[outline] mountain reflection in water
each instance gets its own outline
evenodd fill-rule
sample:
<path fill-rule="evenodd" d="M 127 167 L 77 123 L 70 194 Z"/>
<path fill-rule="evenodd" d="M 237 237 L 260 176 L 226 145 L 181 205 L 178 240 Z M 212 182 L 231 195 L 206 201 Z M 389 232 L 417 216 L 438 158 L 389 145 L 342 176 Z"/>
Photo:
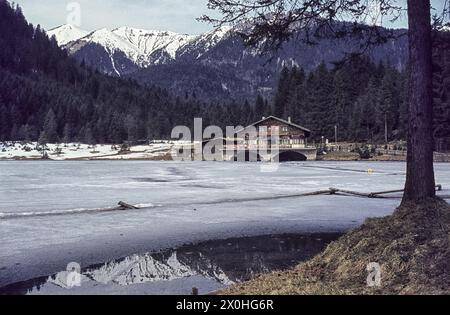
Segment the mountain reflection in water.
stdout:
<path fill-rule="evenodd" d="M 60 281 L 68 272 L 62 272 L 51 276 L 34 279 L 0 288 L 0 294 L 190 294 L 193 287 L 199 288 L 200 293 L 207 293 L 214 290 L 237 283 L 249 280 L 262 273 L 289 268 L 316 255 L 324 249 L 327 244 L 338 238 L 341 234 L 313 234 L 309 235 L 277 235 L 209 241 L 193 245 L 187 245 L 173 249 L 139 255 L 135 255 L 82 269 L 81 276 L 81 286 L 70 289 L 65 288 L 64 281 Z"/>

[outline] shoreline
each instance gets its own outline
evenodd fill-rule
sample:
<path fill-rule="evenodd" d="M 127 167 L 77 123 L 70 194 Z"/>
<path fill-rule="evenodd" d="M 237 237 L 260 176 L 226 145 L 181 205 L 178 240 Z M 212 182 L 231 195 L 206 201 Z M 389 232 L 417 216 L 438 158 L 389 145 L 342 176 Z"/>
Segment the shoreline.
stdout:
<path fill-rule="evenodd" d="M 343 295 L 448 295 L 450 291 L 449 256 L 448 237 L 450 229 L 450 204 L 439 198 L 432 198 L 419 203 L 410 202 L 399 206 L 391 216 L 367 219 L 364 224 L 346 234 L 336 241 L 330 243 L 324 251 L 310 260 L 300 263 L 296 267 L 280 272 L 268 273 L 256 279 L 214 292 L 217 294 L 242 295 Z M 380 283 L 373 285 L 368 277 L 368 271 L 377 269 L 381 276 Z"/>
<path fill-rule="evenodd" d="M 179 162 L 172 160 L 167 159 L 147 158 L 131 158 L 117 159 L 95 158 L 81 158 L 53 160 L 54 159 L 38 159 L 40 158 L 32 159 L 28 158 L 24 159 L 8 159 L 0 158 L 0 162 L 54 162 L 106 162 L 104 161 L 110 162 L 114 161 L 121 162 L 131 161 L 142 162 Z M 329 160 L 300 161 L 284 162 L 280 162 L 280 164 L 287 163 L 294 163 L 315 162 L 319 163 L 334 162 L 340 162 L 344 163 L 353 162 L 377 162 L 381 163 L 385 162 L 394 163 L 406 163 L 406 160 L 386 159 L 373 159 L 365 160 L 361 159 L 355 160 L 350 160 L 328 159 Z M 434 163 L 441 164 L 449 164 L 450 161 L 434 161 Z M 233 163 L 233 161 L 209 161 L 207 162 L 224 163 Z M 194 161 L 182 161 L 185 162 L 196 162 Z M 252 162 L 240 162 L 243 163 L 254 163 Z M 262 163 L 260 162 L 253 162 L 256 163 Z M 197 161 L 200 162 L 205 162 L 203 161 Z"/>
<path fill-rule="evenodd" d="M 172 160 L 171 151 L 177 143 L 170 141 L 162 141 L 143 145 L 131 145 L 124 150 L 120 149 L 121 145 L 102 144 L 96 145 L 91 145 L 79 143 L 57 144 L 47 144 L 48 159 L 42 159 L 42 153 L 35 142 L 10 142 L 0 143 L 0 161 L 43 161 L 47 160 L 56 161 L 108 161 L 119 160 L 142 161 L 168 161 Z M 322 155 L 318 155 L 315 161 L 336 162 L 351 161 L 374 162 L 406 162 L 406 156 L 405 151 L 381 153 L 372 153 L 370 158 L 364 160 L 357 152 L 341 151 L 332 151 Z M 450 162 L 450 153 L 439 152 L 435 152 L 434 158 L 434 162 L 442 162 L 446 163 Z"/>

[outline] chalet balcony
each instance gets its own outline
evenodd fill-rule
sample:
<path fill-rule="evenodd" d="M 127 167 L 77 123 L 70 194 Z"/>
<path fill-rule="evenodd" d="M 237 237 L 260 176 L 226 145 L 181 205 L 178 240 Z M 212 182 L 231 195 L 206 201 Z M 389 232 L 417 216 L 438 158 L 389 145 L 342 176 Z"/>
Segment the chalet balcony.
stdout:
<path fill-rule="evenodd" d="M 224 145 L 224 150 L 258 150 L 266 148 L 270 149 L 271 147 L 275 147 L 275 144 L 239 144 L 237 145 Z M 305 144 L 278 144 L 278 149 L 288 150 L 291 149 L 293 150 L 298 149 L 303 149 L 312 147 Z"/>
<path fill-rule="evenodd" d="M 309 147 L 305 144 L 279 144 L 279 148 L 282 149 L 301 149 Z"/>

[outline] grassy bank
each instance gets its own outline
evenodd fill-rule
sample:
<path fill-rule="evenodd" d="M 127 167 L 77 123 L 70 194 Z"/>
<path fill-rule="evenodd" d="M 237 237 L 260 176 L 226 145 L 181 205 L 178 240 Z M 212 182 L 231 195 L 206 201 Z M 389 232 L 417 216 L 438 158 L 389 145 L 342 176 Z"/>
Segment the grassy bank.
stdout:
<path fill-rule="evenodd" d="M 317 160 L 322 161 L 406 161 L 406 156 L 396 155 L 398 156 L 390 155 L 375 155 L 369 159 L 362 159 L 358 153 L 352 152 L 334 151 L 336 152 L 330 152 L 325 155 L 318 156 Z"/>
<path fill-rule="evenodd" d="M 325 251 L 311 260 L 290 270 L 263 275 L 249 282 L 237 285 L 220 292 L 222 294 L 450 294 L 450 206 L 444 201 L 438 199 L 427 202 L 419 206 L 411 204 L 398 208 L 392 216 L 375 219 L 368 219 L 363 225 L 329 245 Z M 381 264 L 381 287 L 367 287 L 367 265 L 372 262 Z"/>
<path fill-rule="evenodd" d="M 400 155 L 384 154 L 380 155 L 376 154 L 372 154 L 372 157 L 367 159 L 362 159 L 359 153 L 353 152 L 337 151 L 332 152 L 328 152 L 327 154 L 318 156 L 316 160 L 323 161 L 401 161 L 406 162 L 406 154 Z M 450 162 L 450 153 L 441 153 L 435 152 L 434 157 L 434 162 Z"/>

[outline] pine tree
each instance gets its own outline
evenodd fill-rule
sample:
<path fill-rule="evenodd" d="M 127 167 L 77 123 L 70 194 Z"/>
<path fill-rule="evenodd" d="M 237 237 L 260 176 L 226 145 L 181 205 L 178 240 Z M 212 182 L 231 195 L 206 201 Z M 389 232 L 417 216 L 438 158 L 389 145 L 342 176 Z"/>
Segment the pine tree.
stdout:
<path fill-rule="evenodd" d="M 441 151 L 446 151 L 450 150 L 450 60 L 449 56 L 450 48 L 450 34 L 447 32 L 443 32 L 437 34 L 435 40 L 433 76 L 433 94 L 434 116 L 434 126 L 433 130 L 436 150 Z"/>
<path fill-rule="evenodd" d="M 40 134 L 38 141 L 38 144 L 41 146 L 45 147 L 47 145 L 48 141 L 48 137 L 45 131 L 42 131 Z"/>
<path fill-rule="evenodd" d="M 265 102 L 262 96 L 258 94 L 255 105 L 255 121 L 257 121 L 261 119 L 265 114 L 266 109 L 265 108 Z"/>
<path fill-rule="evenodd" d="M 11 129 L 10 139 L 13 139 L 15 141 L 20 140 L 19 137 L 19 128 L 17 124 L 14 124 L 12 130 Z"/>
<path fill-rule="evenodd" d="M 361 120 L 360 125 L 362 132 L 360 135 L 362 140 L 373 142 L 374 138 L 374 128 L 376 124 L 374 118 L 377 106 L 378 92 L 376 84 L 376 79 L 372 78 L 369 82 L 366 92 L 358 99 L 358 103 L 361 108 Z"/>
<path fill-rule="evenodd" d="M 64 127 L 63 134 L 63 143 L 67 144 L 71 142 L 72 136 L 72 132 L 70 123 L 66 123 Z"/>
<path fill-rule="evenodd" d="M 0 108 L 0 141 L 4 141 L 8 140 L 10 135 L 9 128 L 9 116 L 8 111 L 5 105 L 1 105 Z"/>
<path fill-rule="evenodd" d="M 48 157 L 48 155 L 46 151 L 47 149 L 48 137 L 45 131 L 42 131 L 40 135 L 38 140 L 38 144 L 40 147 L 42 153 L 42 157 L 43 159 L 47 159 Z"/>
<path fill-rule="evenodd" d="M 339 139 L 343 140 L 347 140 L 351 139 L 352 133 L 350 129 L 350 117 L 352 117 L 353 105 L 355 101 L 347 88 L 349 80 L 348 79 L 348 72 L 344 71 L 338 71 L 334 73 L 333 85 L 332 102 L 334 110 L 332 114 L 333 116 L 333 122 L 335 126 L 338 130 Z"/>
<path fill-rule="evenodd" d="M 334 123 L 332 115 L 331 116 L 333 102 L 332 95 L 333 88 L 332 77 L 325 64 L 323 62 L 310 76 L 307 82 L 307 107 L 308 113 L 305 118 L 307 119 L 307 126 L 313 130 L 316 138 L 318 139 L 322 137 L 330 139 L 334 138 Z"/>
<path fill-rule="evenodd" d="M 23 125 L 19 128 L 18 132 L 17 139 L 23 141 L 28 141 L 30 140 L 29 129 L 28 125 Z"/>
<path fill-rule="evenodd" d="M 378 133 L 383 135 L 384 142 L 388 142 L 391 138 L 392 130 L 396 127 L 399 117 L 398 107 L 398 103 L 396 95 L 397 93 L 395 78 L 393 75 L 392 71 L 386 71 L 384 76 L 382 79 L 381 85 L 379 89 L 377 102 L 376 107 L 376 113 L 375 117 L 377 126 Z"/>
<path fill-rule="evenodd" d="M 92 130 L 90 127 L 87 127 L 84 131 L 84 142 L 87 144 L 91 145 L 95 145 L 96 143 Z"/>
<path fill-rule="evenodd" d="M 46 115 L 43 127 L 44 130 L 48 140 L 51 144 L 57 142 L 58 137 L 57 126 L 56 117 L 54 112 L 51 108 Z"/>
<path fill-rule="evenodd" d="M 278 117 L 283 118 L 285 113 L 287 101 L 289 97 L 290 87 L 290 69 L 284 66 L 280 74 L 280 79 L 279 77 L 277 92 L 275 97 L 274 106 L 274 114 Z"/>
<path fill-rule="evenodd" d="M 124 123 L 122 118 L 120 114 L 116 112 L 112 116 L 109 128 L 109 139 L 110 139 L 112 143 L 116 143 L 117 144 L 122 143 L 125 139 L 125 134 Z M 160 131 L 158 131 L 154 133 L 159 136 Z"/>
<path fill-rule="evenodd" d="M 305 73 L 303 69 L 299 69 L 296 67 L 294 67 L 291 72 L 290 79 L 290 84 L 289 94 L 287 98 L 286 112 L 284 116 L 290 117 L 298 122 L 302 122 L 305 109 Z"/>
<path fill-rule="evenodd" d="M 138 133 L 137 122 L 135 118 L 130 114 L 125 118 L 125 123 L 124 121 L 126 131 L 127 133 L 127 137 L 128 141 L 134 141 L 138 139 Z"/>

